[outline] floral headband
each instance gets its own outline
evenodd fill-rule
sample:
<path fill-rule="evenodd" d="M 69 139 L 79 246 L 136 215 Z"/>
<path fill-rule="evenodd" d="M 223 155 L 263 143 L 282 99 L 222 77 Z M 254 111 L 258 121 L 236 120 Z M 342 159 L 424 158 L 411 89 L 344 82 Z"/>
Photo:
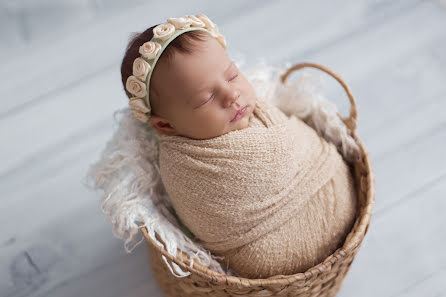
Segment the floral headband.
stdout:
<path fill-rule="evenodd" d="M 147 123 L 151 114 L 151 107 L 149 99 L 149 88 L 151 75 L 156 64 L 163 51 L 168 45 L 172 41 L 177 37 L 182 34 L 189 31 L 200 30 L 208 32 L 226 49 L 226 43 L 225 38 L 220 34 L 216 25 L 203 13 L 198 15 L 189 15 L 179 18 L 171 18 L 167 19 L 167 23 L 160 24 L 153 29 L 153 38 L 139 47 L 139 52 L 142 56 L 135 59 L 133 65 L 133 75 L 129 76 L 126 82 L 126 90 L 135 96 L 130 99 L 129 104 L 133 114 L 140 121 Z"/>

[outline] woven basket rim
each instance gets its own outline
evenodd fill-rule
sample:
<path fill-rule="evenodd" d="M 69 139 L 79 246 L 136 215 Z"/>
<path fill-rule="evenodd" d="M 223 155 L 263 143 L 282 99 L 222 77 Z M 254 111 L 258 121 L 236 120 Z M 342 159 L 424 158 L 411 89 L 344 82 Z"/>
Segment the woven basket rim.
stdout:
<path fill-rule="evenodd" d="M 171 262 L 175 263 L 184 270 L 197 275 L 215 284 L 223 284 L 227 286 L 236 286 L 240 288 L 251 288 L 254 286 L 288 285 L 297 281 L 305 282 L 330 269 L 338 261 L 350 254 L 356 248 L 360 245 L 368 230 L 374 205 L 374 176 L 371 163 L 370 156 L 363 143 L 357 135 L 356 130 L 357 117 L 356 102 L 347 85 L 339 76 L 325 67 L 314 63 L 301 63 L 290 68 L 286 74 L 285 77 L 294 70 L 308 66 L 318 68 L 330 74 L 342 83 L 348 94 L 351 104 L 350 119 L 343 119 L 349 128 L 351 135 L 358 145 L 362 153 L 362 158 L 351 165 L 356 167 L 356 164 L 363 164 L 365 168 L 365 172 L 361 172 L 358 181 L 355 177 L 356 189 L 358 196 L 363 186 L 366 190 L 365 195 L 365 204 L 361 206 L 358 202 L 359 213 L 351 230 L 348 234 L 342 246 L 335 251 L 320 263 L 306 270 L 307 271 L 288 275 L 277 275 L 266 278 L 248 278 L 228 275 L 217 272 L 206 267 L 195 261 L 191 268 L 189 256 L 177 248 L 177 258 L 170 255 L 164 247 L 160 247 L 148 234 L 147 226 L 142 226 L 139 228 L 147 243 L 151 245 Z M 155 235 L 159 235 L 155 231 Z M 360 166 L 356 169 L 359 170 Z"/>

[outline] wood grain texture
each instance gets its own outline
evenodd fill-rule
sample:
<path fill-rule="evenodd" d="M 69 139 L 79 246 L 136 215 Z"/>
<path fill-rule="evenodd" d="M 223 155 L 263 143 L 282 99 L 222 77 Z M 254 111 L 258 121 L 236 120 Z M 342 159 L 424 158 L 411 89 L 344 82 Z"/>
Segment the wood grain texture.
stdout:
<path fill-rule="evenodd" d="M 370 153 L 375 173 L 376 187 L 375 212 L 367 235 L 338 296 L 370 296 L 431 297 L 446 296 L 445 215 L 446 165 L 446 6 L 443 1 L 352 1 L 236 1 L 214 2 L 205 1 L 179 2 L 168 6 L 161 2 L 133 0 L 124 2 L 116 1 L 4 1 L 0 3 L 0 128 L 1 146 L 0 189 L 3 193 L 0 216 L 0 296 L 16 297 L 65 296 L 162 296 L 150 270 L 145 246 L 141 245 L 132 254 L 126 254 L 122 241 L 113 237 L 110 224 L 99 209 L 99 193 L 89 191 L 81 183 L 89 165 L 96 160 L 113 131 L 113 112 L 128 105 L 120 79 L 119 67 L 130 32 L 139 31 L 166 18 L 195 13 L 205 13 L 218 24 L 227 41 L 230 56 L 245 59 L 248 66 L 262 58 L 272 65 L 310 61 L 326 65 L 337 72 L 350 84 L 358 104 L 358 133 Z M 348 103 L 340 88 L 328 77 L 326 83 L 327 97 L 335 103 L 343 114 L 347 114 Z"/>

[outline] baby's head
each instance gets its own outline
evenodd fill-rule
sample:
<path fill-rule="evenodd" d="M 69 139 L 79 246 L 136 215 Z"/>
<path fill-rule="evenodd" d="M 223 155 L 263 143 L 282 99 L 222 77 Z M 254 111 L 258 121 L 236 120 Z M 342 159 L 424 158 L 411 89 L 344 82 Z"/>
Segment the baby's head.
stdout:
<path fill-rule="evenodd" d="M 234 130 L 239 130 L 247 127 L 257 99 L 254 89 L 230 58 L 226 55 L 224 38 L 220 35 L 218 39 L 208 31 L 196 30 L 182 33 L 168 44 L 157 61 L 149 80 L 149 91 L 150 113 L 142 114 L 146 107 L 140 104 L 145 101 L 133 102 L 134 113 L 140 120 L 145 121 L 155 128 L 158 132 L 167 135 L 177 135 L 195 139 L 207 139 L 222 135 Z M 152 39 L 155 26 L 137 35 L 130 41 L 121 65 L 122 80 L 129 98 L 134 98 L 144 79 L 133 82 L 137 91 L 130 93 L 128 78 L 135 75 L 134 60 L 141 56 L 140 47 Z M 203 15 L 199 15 L 193 20 L 204 20 L 207 25 L 210 21 Z M 235 115 L 246 106 L 246 112 L 234 119 Z M 144 90 L 140 90 L 140 97 L 144 97 Z"/>

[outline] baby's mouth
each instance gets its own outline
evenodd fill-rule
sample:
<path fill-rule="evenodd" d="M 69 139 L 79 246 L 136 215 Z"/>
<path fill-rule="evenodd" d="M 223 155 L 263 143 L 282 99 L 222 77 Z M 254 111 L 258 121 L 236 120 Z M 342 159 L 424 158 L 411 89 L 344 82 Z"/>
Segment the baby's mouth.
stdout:
<path fill-rule="evenodd" d="M 245 105 L 245 106 L 238 110 L 237 112 L 231 120 L 230 123 L 234 122 L 245 115 L 246 114 L 248 109 L 248 105 Z"/>

